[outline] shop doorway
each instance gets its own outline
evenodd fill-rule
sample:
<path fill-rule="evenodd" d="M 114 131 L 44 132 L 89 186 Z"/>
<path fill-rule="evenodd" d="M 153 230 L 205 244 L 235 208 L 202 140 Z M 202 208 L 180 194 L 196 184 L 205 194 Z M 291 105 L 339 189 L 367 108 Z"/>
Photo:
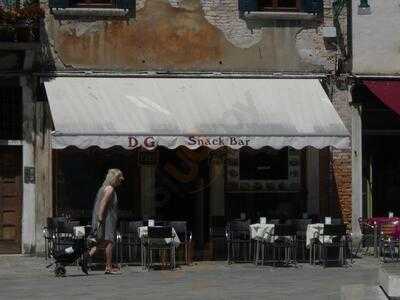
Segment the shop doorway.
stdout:
<path fill-rule="evenodd" d="M 13 254 L 21 252 L 21 221 L 22 199 L 21 182 L 22 178 L 21 173 L 21 147 L 16 147 L 5 146 L 0 148 L 0 254 Z"/>
<path fill-rule="evenodd" d="M 387 216 L 389 212 L 393 212 L 395 216 L 400 216 L 400 203 L 399 199 L 400 189 L 400 159 L 398 155 L 398 150 L 400 146 L 400 140 L 398 136 L 386 136 L 378 135 L 376 136 L 366 136 L 365 141 L 366 149 L 364 153 L 364 170 L 367 180 L 367 199 L 366 208 L 371 211 L 366 213 L 371 216 Z"/>
<path fill-rule="evenodd" d="M 196 150 L 192 150 L 182 147 L 172 150 L 161 147 L 159 149 L 159 160 L 157 164 L 156 176 L 155 211 L 156 217 L 162 220 L 167 220 L 186 221 L 188 228 L 193 234 L 193 250 L 192 254 L 194 259 L 204 259 L 204 248 L 207 242 L 208 236 L 209 200 L 209 168 L 211 150 L 207 148 L 200 148 Z"/>
<path fill-rule="evenodd" d="M 400 193 L 400 159 L 398 154 L 400 145 L 400 116 L 394 111 L 388 107 L 367 88 L 361 85 L 356 91 L 356 96 L 363 101 L 362 111 L 363 145 L 363 176 L 364 216 L 368 217 L 377 216 L 388 216 L 388 212 L 393 212 L 395 216 L 400 216 L 400 202 L 398 196 Z"/>

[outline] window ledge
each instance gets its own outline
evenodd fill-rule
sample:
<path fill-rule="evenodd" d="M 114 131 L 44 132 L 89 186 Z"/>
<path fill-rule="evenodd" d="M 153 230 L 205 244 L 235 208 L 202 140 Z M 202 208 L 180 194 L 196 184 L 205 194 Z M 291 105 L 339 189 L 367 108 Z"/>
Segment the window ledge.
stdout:
<path fill-rule="evenodd" d="M 244 13 L 244 18 L 248 20 L 302 20 L 314 20 L 318 18 L 318 15 L 313 14 L 309 13 L 299 12 L 281 12 L 261 11 L 256 11 L 252 12 L 248 12 Z"/>
<path fill-rule="evenodd" d="M 52 8 L 52 12 L 55 16 L 70 17 L 124 17 L 128 15 L 129 15 L 129 10 L 120 9 L 116 8 L 72 8 L 58 9 Z"/>
<path fill-rule="evenodd" d="M 7 50 L 11 51 L 24 50 L 34 50 L 40 48 L 40 44 L 38 41 L 37 43 L 33 42 L 4 42 L 0 41 L 0 50 Z"/>

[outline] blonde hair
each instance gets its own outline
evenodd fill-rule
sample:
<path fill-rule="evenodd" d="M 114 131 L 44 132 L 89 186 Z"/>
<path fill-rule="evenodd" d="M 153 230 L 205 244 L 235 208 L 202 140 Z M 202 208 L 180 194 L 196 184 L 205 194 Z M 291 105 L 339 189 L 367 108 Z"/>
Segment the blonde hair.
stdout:
<path fill-rule="evenodd" d="M 115 187 L 116 185 L 116 181 L 119 176 L 122 176 L 122 171 L 118 169 L 109 169 L 105 179 L 102 185 L 102 187 L 110 186 Z"/>

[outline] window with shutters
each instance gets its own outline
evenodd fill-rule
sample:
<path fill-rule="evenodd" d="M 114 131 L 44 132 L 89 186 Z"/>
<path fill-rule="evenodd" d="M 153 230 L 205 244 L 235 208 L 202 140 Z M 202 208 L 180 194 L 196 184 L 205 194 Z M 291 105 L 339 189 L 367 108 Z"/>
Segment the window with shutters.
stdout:
<path fill-rule="evenodd" d="M 306 18 L 305 14 L 306 15 L 323 16 L 323 0 L 238 0 L 238 6 L 240 14 L 243 17 L 245 13 L 258 12 L 266 13 L 271 12 L 271 16 L 272 15 L 277 12 L 286 12 L 293 17 L 296 12 L 299 16 L 301 15 Z"/>
<path fill-rule="evenodd" d="M 259 0 L 258 3 L 258 7 L 260 11 L 276 10 L 277 11 L 299 11 L 301 7 L 301 5 L 300 0 Z"/>
<path fill-rule="evenodd" d="M 87 15 L 90 16 L 92 12 L 94 17 L 103 16 L 107 17 L 118 16 L 124 16 L 133 17 L 135 14 L 136 0 L 49 0 L 49 6 L 50 10 L 54 15 L 63 16 L 83 16 Z M 120 13 L 116 10 L 125 11 Z"/>
<path fill-rule="evenodd" d="M 73 1 L 70 1 L 70 7 L 104 7 L 102 8 L 114 7 L 114 1 L 110 0 L 77 0 Z"/>

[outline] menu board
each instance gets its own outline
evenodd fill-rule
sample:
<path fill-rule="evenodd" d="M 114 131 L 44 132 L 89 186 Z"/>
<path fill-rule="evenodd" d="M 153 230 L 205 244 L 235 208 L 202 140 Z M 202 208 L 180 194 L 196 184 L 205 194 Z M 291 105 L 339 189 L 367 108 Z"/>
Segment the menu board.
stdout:
<path fill-rule="evenodd" d="M 297 191 L 300 187 L 300 151 L 295 149 L 287 148 L 277 150 L 270 148 L 265 148 L 257 150 L 247 148 L 236 150 L 230 149 L 227 154 L 226 165 L 226 191 L 233 191 Z"/>

